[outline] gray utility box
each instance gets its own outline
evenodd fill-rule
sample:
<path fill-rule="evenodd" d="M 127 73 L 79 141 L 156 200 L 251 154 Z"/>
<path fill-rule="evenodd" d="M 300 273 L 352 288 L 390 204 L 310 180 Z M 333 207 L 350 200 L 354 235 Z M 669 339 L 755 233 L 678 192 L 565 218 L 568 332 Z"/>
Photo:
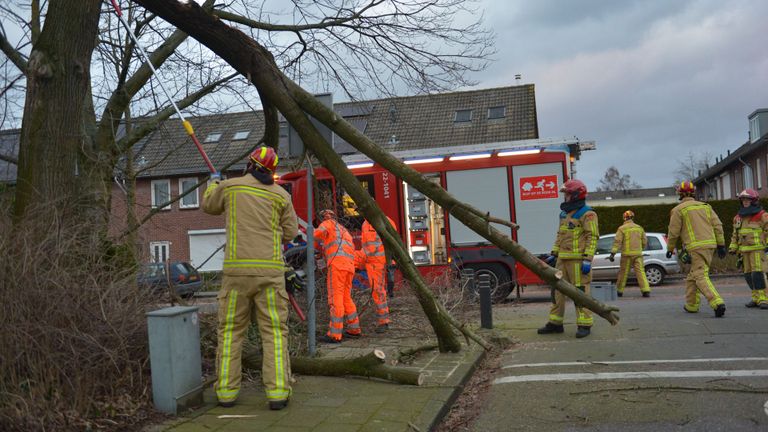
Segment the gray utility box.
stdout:
<path fill-rule="evenodd" d="M 202 375 L 200 341 L 198 315 L 198 307 L 189 307 L 175 306 L 147 313 L 153 397 L 155 407 L 160 411 L 176 415 L 181 410 L 202 404 Z"/>
<path fill-rule="evenodd" d="M 602 302 L 615 301 L 617 300 L 617 294 L 616 285 L 610 281 L 606 282 L 607 281 L 594 282 L 594 281 L 590 283 L 590 293 L 593 298 Z"/>

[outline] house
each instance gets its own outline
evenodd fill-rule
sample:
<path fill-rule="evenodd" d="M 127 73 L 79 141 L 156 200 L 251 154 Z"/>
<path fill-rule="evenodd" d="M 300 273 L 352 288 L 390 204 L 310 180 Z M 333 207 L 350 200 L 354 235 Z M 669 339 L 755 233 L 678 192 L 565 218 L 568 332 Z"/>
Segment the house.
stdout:
<path fill-rule="evenodd" d="M 587 197 L 587 204 L 592 207 L 601 206 L 611 207 L 622 206 L 629 208 L 633 206 L 640 205 L 674 203 L 678 202 L 678 197 L 674 187 L 665 187 L 663 188 L 656 188 L 634 189 L 615 191 L 604 191 L 590 192 Z"/>
<path fill-rule="evenodd" d="M 768 107 L 754 111 L 749 117 L 749 140 L 732 152 L 728 150 L 726 156 L 719 156 L 713 166 L 709 167 L 694 180 L 700 198 L 708 200 L 715 200 L 734 199 L 744 188 L 754 188 L 761 197 L 768 197 L 768 176 Z"/>
<path fill-rule="evenodd" d="M 524 85 L 427 95 L 338 103 L 333 106 L 335 111 L 380 146 L 390 151 L 397 151 L 524 140 L 539 138 L 534 85 Z M 138 232 L 137 244 L 147 260 L 188 260 L 203 270 L 219 270 L 222 262 L 221 252 L 213 253 L 224 240 L 224 217 L 203 214 L 200 205 L 205 183 L 192 193 L 166 206 L 145 223 Z M 156 208 L 203 181 L 208 176 L 205 163 L 177 120 L 169 120 L 135 148 L 134 163 L 137 170 L 135 208 L 139 220 Z M 256 111 L 213 115 L 189 118 L 204 148 L 215 166 L 219 168 L 235 161 L 224 173 L 238 176 L 242 171 L 248 151 L 258 143 L 264 128 L 263 112 Z M 112 234 L 117 235 L 125 230 L 127 209 L 126 188 L 119 176 L 113 189 Z M 288 157 L 288 125 L 283 120 L 280 131 L 279 157 L 281 162 L 278 174 L 295 170 L 296 160 Z M 340 155 L 355 154 L 354 147 L 335 136 L 333 146 Z"/>

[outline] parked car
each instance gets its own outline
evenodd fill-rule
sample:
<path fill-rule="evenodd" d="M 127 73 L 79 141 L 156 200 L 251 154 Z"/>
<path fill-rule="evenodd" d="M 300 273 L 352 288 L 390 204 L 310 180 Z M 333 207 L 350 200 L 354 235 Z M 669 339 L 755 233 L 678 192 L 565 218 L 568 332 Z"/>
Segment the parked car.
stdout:
<path fill-rule="evenodd" d="M 680 273 L 680 269 L 676 254 L 669 259 L 666 258 L 667 242 L 666 235 L 662 233 L 652 233 L 647 233 L 648 244 L 643 253 L 644 266 L 647 279 L 650 285 L 655 286 L 662 284 L 665 277 L 670 274 Z M 615 233 L 600 236 L 592 265 L 593 273 L 591 277 L 595 280 L 611 280 L 616 281 L 618 276 L 621 254 L 617 252 L 614 262 L 608 260 L 615 237 Z M 628 278 L 635 279 L 633 270 Z"/>
<path fill-rule="evenodd" d="M 180 297 L 186 298 L 190 297 L 202 287 L 202 279 L 199 274 L 189 262 L 173 262 L 171 263 L 156 263 L 144 264 L 137 274 L 137 282 L 139 286 L 154 291 L 152 292 L 163 293 L 168 292 L 168 288 L 169 280 L 176 292 Z M 170 279 L 167 275 L 166 269 L 170 269 Z"/>

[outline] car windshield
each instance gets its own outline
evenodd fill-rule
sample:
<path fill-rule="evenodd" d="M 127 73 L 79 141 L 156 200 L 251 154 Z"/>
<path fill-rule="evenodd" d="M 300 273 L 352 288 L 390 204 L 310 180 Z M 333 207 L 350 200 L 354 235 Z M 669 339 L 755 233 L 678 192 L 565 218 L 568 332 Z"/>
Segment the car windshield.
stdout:
<path fill-rule="evenodd" d="M 607 237 L 598 239 L 596 251 L 599 254 L 610 253 L 610 251 L 614 241 L 614 236 Z"/>

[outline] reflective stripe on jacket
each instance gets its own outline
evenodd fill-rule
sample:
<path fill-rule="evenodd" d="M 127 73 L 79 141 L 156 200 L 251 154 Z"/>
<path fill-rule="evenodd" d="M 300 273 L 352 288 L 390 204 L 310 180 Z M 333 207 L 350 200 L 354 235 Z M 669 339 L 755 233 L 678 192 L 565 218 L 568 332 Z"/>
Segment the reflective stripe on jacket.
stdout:
<path fill-rule="evenodd" d="M 640 256 L 647 245 L 647 238 L 644 229 L 639 225 L 630 220 L 626 220 L 617 230 L 611 252 L 615 254 L 619 252 L 625 256 Z"/>
<path fill-rule="evenodd" d="M 560 223 L 555 242 L 552 250 L 557 254 L 560 259 L 586 259 L 591 260 L 594 256 L 599 235 L 598 222 L 597 214 L 589 208 L 583 208 L 569 213 L 562 212 L 560 216 Z"/>
<path fill-rule="evenodd" d="M 766 235 L 768 235 L 768 212 L 762 210 L 754 215 L 743 218 L 737 214 L 733 221 L 733 231 L 729 248 L 730 251 L 746 252 L 762 250 L 766 248 Z"/>
<path fill-rule="evenodd" d="M 668 251 L 672 251 L 676 246 L 678 239 L 682 240 L 683 244 L 688 250 L 705 249 L 712 249 L 725 244 L 722 223 L 710 205 L 695 200 L 691 197 L 684 197 L 682 202 L 671 210 L 668 231 Z"/>
<path fill-rule="evenodd" d="M 354 268 L 355 250 L 352 237 L 346 228 L 344 228 L 337 220 L 329 219 L 322 222 L 315 231 L 315 247 L 323 249 L 324 254 L 327 264 L 337 266 L 342 269 L 349 271 L 354 272 Z"/>
<path fill-rule="evenodd" d="M 284 262 L 282 252 L 283 239 L 293 239 L 298 233 L 297 217 L 293 208 L 290 195 L 278 184 L 265 185 L 248 174 L 241 177 L 211 183 L 204 193 L 202 207 L 206 213 L 216 215 L 224 213 L 226 222 L 226 236 L 225 257 L 223 265 L 224 274 L 233 275 L 261 275 L 282 274 L 284 270 Z"/>
<path fill-rule="evenodd" d="M 368 262 L 372 262 L 381 263 L 382 265 L 386 264 L 385 251 L 383 243 L 380 237 L 372 225 L 367 220 L 362 224 L 361 235 L 362 250 L 364 253 Z M 387 219 L 394 229 L 395 223 L 391 218 L 387 217 Z"/>

